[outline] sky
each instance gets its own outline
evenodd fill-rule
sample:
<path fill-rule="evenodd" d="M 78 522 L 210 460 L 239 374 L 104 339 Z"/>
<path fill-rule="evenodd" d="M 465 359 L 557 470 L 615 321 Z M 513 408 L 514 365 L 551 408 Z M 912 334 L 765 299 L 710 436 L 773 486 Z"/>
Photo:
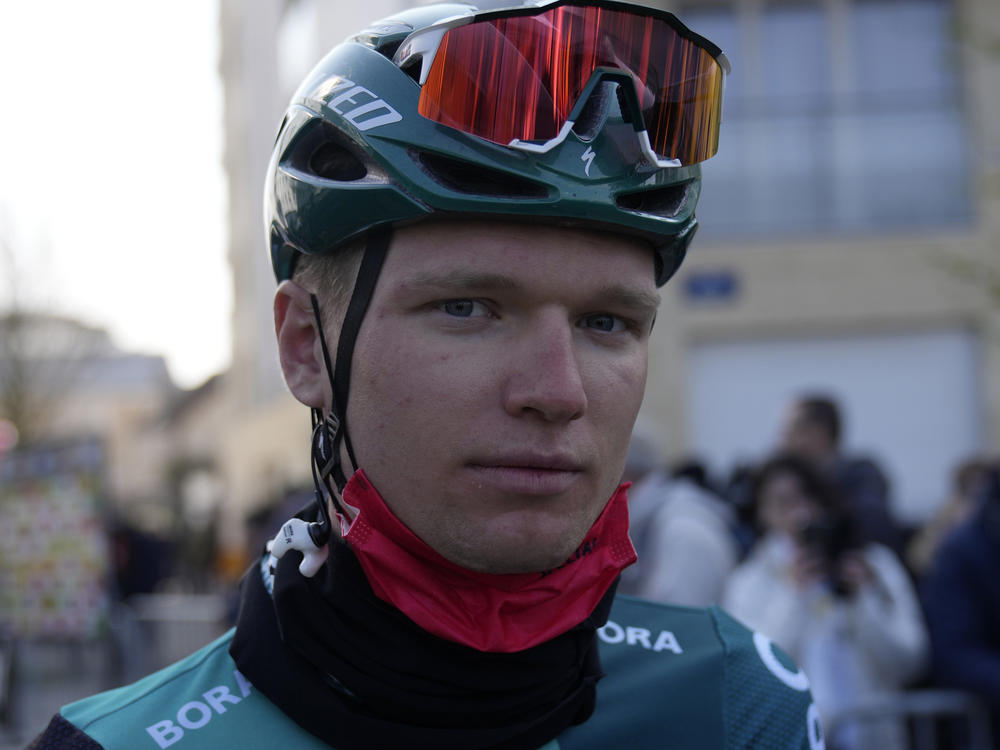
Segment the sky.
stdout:
<path fill-rule="evenodd" d="M 172 377 L 182 387 L 193 387 L 227 366 L 230 358 L 231 281 L 226 256 L 225 179 L 222 167 L 222 91 L 218 71 L 217 0 L 34 0 L 0 4 L 0 310 L 14 305 L 71 316 L 108 331 L 120 349 L 165 357 Z"/>

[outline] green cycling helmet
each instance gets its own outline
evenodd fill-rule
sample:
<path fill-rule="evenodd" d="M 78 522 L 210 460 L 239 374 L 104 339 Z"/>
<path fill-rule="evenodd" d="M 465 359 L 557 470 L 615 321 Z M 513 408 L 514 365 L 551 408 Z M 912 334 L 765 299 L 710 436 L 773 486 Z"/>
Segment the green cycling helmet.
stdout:
<path fill-rule="evenodd" d="M 454 3 L 418 7 L 376 23 L 337 46 L 314 68 L 295 94 L 279 129 L 268 170 L 265 197 L 265 225 L 274 273 L 279 281 L 291 277 L 300 254 L 328 253 L 375 230 L 432 219 L 488 217 L 626 232 L 648 240 L 655 250 L 657 285 L 665 283 L 678 268 L 696 229 L 695 209 L 700 191 L 699 162 L 715 153 L 723 82 L 729 64 L 717 46 L 687 29 L 671 14 L 623 2 L 558 0 L 490 10 Z M 556 69 L 554 58 L 538 51 L 553 47 L 572 51 L 572 60 Z M 659 55 L 649 55 L 650 36 L 663 42 Z M 563 36 L 542 37 L 554 28 L 557 14 Z"/>

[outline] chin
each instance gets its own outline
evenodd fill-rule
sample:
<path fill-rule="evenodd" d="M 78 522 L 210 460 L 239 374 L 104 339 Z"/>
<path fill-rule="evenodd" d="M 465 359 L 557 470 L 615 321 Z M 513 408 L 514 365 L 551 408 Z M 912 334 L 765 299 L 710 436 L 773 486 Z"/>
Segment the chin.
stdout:
<path fill-rule="evenodd" d="M 493 574 L 541 573 L 560 567 L 573 556 L 585 539 L 594 522 L 591 513 L 596 517 L 601 509 L 567 509 L 563 507 L 542 509 L 537 507 L 528 509 L 521 508 L 463 523 L 439 524 L 432 528 L 425 541 L 440 554 L 453 563 L 472 571 Z"/>
<path fill-rule="evenodd" d="M 551 541 L 534 538 L 529 541 L 521 538 L 508 545 L 496 540 L 489 549 L 468 550 L 461 560 L 452 560 L 460 565 L 474 571 L 493 574 L 511 574 L 540 573 L 550 571 L 561 566 L 572 556 L 579 546 L 579 542 L 567 544 L 563 535 Z"/>

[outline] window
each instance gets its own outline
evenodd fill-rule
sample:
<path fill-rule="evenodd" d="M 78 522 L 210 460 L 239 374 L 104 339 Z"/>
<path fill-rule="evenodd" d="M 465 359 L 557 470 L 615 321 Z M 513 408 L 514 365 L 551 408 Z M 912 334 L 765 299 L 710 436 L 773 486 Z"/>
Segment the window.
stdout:
<path fill-rule="evenodd" d="M 965 222 L 971 212 L 957 65 L 948 0 L 821 0 L 812 2 L 699 6 L 681 14 L 686 24 L 719 44 L 734 64 L 727 86 L 719 155 L 702 166 L 705 180 L 699 212 L 703 235 L 723 239 L 798 234 L 907 229 Z"/>

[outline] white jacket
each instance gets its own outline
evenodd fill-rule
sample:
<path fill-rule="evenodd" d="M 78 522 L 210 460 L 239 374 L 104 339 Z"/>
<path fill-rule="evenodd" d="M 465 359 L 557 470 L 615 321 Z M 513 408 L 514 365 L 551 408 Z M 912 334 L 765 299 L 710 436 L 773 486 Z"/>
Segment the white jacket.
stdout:
<path fill-rule="evenodd" d="M 757 543 L 747 560 L 735 570 L 727 583 L 722 598 L 723 607 L 748 626 L 768 636 L 792 656 L 809 677 L 817 707 L 829 732 L 845 710 L 864 704 L 869 699 L 897 691 L 922 671 L 929 657 L 929 640 L 916 592 L 904 567 L 889 548 L 871 543 L 862 552 L 875 577 L 852 598 L 836 598 L 826 585 L 797 586 L 790 571 L 794 544 L 783 535 L 769 534 Z"/>
<path fill-rule="evenodd" d="M 706 606 L 719 602 L 724 584 L 738 561 L 738 547 L 732 531 L 732 511 L 726 504 L 688 480 L 674 479 L 657 472 L 640 481 L 629 492 L 630 534 L 638 555 L 638 562 L 623 572 L 618 591 L 657 601 L 688 606 Z"/>

